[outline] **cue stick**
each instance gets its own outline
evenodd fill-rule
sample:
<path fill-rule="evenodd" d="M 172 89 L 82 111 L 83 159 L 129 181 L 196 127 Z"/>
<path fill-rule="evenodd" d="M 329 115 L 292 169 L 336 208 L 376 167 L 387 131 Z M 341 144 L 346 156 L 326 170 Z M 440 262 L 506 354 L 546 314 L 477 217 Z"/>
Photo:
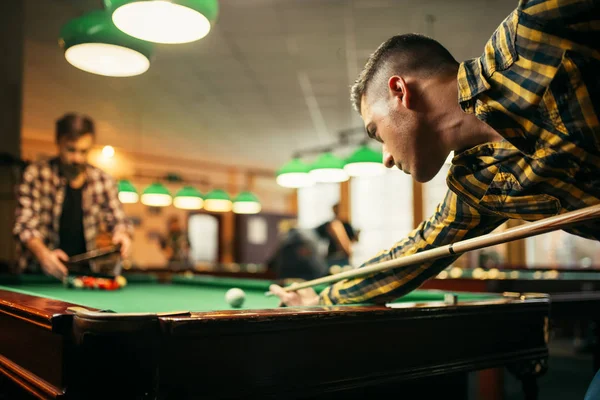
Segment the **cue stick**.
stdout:
<path fill-rule="evenodd" d="M 90 260 L 108 255 L 119 252 L 122 245 L 118 244 L 119 245 L 115 245 L 103 248 L 90 251 L 85 253 L 79 254 L 69 258 L 68 263 L 72 264 L 73 263 L 78 263 Z"/>
<path fill-rule="evenodd" d="M 442 246 L 410 255 L 377 263 L 372 265 L 304 282 L 295 283 L 282 289 L 287 292 L 352 278 L 360 277 L 378 272 L 409 266 L 463 253 L 470 251 L 525 238 L 565 228 L 565 227 L 600 217 L 600 204 L 535 221 L 524 225 L 511 228 L 503 232 L 492 233 Z M 273 296 L 273 292 L 267 291 L 265 296 Z"/>

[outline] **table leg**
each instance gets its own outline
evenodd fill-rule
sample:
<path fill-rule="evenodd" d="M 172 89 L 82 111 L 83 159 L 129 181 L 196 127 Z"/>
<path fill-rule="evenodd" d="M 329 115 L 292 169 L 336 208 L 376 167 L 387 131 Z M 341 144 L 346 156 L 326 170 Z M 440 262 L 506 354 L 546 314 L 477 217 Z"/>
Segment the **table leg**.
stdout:
<path fill-rule="evenodd" d="M 547 371 L 548 365 L 547 358 L 532 361 L 519 363 L 508 367 L 508 369 L 515 377 L 521 381 L 525 400 L 537 400 L 539 392 L 537 378 L 543 375 Z"/>
<path fill-rule="evenodd" d="M 522 379 L 522 384 L 524 396 L 524 400 L 538 400 L 538 396 L 539 390 L 537 381 L 537 377 L 532 376 Z"/>
<path fill-rule="evenodd" d="M 592 338 L 593 361 L 594 374 L 600 369 L 600 320 L 595 320 L 591 322 Z"/>

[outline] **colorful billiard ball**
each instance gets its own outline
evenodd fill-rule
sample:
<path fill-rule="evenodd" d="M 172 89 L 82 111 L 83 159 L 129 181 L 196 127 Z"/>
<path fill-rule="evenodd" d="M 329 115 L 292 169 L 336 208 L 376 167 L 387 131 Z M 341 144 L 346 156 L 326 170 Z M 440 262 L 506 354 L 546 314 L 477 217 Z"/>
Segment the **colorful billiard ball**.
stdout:
<path fill-rule="evenodd" d="M 126 286 L 127 285 L 127 281 L 126 278 L 121 275 L 119 277 L 118 275 L 115 279 L 116 282 L 121 288 Z"/>

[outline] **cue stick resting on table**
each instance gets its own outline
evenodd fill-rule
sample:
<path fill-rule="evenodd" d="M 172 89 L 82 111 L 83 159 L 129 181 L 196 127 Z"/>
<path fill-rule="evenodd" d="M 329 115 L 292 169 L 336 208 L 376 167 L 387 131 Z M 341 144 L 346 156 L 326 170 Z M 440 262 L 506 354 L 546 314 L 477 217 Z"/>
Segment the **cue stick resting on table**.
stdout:
<path fill-rule="evenodd" d="M 94 259 L 102 257 L 119 252 L 120 252 L 121 247 L 120 243 L 116 245 L 107 247 L 90 251 L 88 252 L 76 255 L 69 258 L 68 263 L 80 263 L 85 261 L 89 261 Z"/>
<path fill-rule="evenodd" d="M 72 273 L 82 275 L 96 275 L 113 277 L 121 275 L 121 263 L 115 262 L 113 267 L 108 270 L 104 267 L 104 273 L 100 272 L 100 267 L 93 264 L 93 261 L 110 255 L 120 253 L 122 245 L 120 243 L 115 245 L 109 246 L 72 256 L 65 263 L 70 274 Z M 88 271 L 82 272 L 80 266 L 87 262 L 91 262 Z"/>
<path fill-rule="evenodd" d="M 407 256 L 386 261 L 349 271 L 287 286 L 283 290 L 287 292 L 294 291 L 319 285 L 363 276 L 382 271 L 413 265 L 430 261 L 512 241 L 534 236 L 561 229 L 596 218 L 600 218 L 600 204 L 546 218 L 512 228 L 502 232 L 488 234 L 442 246 Z M 265 293 L 266 296 L 274 296 L 270 291 Z"/>

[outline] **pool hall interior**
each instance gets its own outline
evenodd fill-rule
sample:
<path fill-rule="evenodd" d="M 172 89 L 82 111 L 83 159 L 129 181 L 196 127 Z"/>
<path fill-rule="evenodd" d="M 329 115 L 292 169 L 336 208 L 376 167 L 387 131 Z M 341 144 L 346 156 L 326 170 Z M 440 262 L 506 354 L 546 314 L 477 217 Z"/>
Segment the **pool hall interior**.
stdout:
<path fill-rule="evenodd" d="M 113 398 L 130 398 L 138 389 L 155 399 L 220 398 L 374 398 L 403 393 L 435 398 L 483 400 L 582 399 L 600 365 L 600 243 L 559 230 L 466 252 L 445 269 L 409 293 L 383 305 L 366 302 L 333 306 L 284 306 L 269 291 L 273 282 L 281 287 L 357 270 L 364 262 L 401 240 L 436 211 L 448 190 L 447 177 L 453 153 L 431 181 L 420 183 L 397 168 L 384 167 L 381 143 L 368 139 L 361 116 L 351 107 L 350 88 L 373 51 L 391 35 L 419 32 L 443 43 L 459 61 L 477 57 L 495 30 L 519 1 L 427 0 L 189 0 L 155 1 L 105 0 L 25 0 L 5 2 L 0 17 L 0 48 L 4 53 L 0 75 L 0 344 L 0 400 L 93 398 L 97 386 L 123 385 L 111 389 Z M 27 259 L 18 243 L 32 230 L 55 239 L 79 235 L 68 256 L 52 255 L 53 267 L 40 267 L 39 253 Z M 79 151 L 75 162 L 88 180 L 81 192 L 56 189 L 71 171 L 59 165 Z M 94 123 L 88 146 L 68 135 L 57 137 L 62 124 L 84 125 Z M 156 5 L 145 23 L 126 25 L 138 13 L 129 6 L 148 3 Z M 511 219 L 492 231 L 497 234 L 524 224 Z M 57 279 L 55 263 L 64 263 L 71 276 Z M 78 229 L 58 232 L 60 222 L 78 221 Z M 66 262 L 69 256 L 92 256 L 80 264 Z M 79 213 L 61 214 L 63 201 Z M 159 31 L 173 11 L 176 22 Z M 115 241 L 116 226 L 127 239 Z M 35 164 L 50 167 L 27 174 Z M 26 187 L 39 174 L 43 183 Z M 95 249 L 109 249 L 108 254 L 92 255 Z M 36 222 L 22 222 L 26 213 Z M 42 201 L 29 200 L 37 191 Z M 319 294 L 328 284 L 313 287 Z"/>

